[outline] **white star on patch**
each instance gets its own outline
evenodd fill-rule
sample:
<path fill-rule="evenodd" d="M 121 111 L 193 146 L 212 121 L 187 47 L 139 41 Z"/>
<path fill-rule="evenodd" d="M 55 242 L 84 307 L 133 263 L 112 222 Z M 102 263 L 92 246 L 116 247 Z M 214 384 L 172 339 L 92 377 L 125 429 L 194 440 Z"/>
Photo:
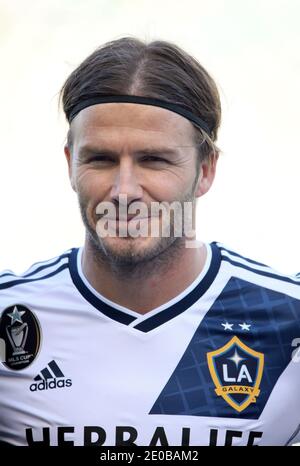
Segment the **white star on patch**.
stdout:
<path fill-rule="evenodd" d="M 240 326 L 242 330 L 250 331 L 251 324 L 250 324 L 242 323 L 244 324 L 239 324 L 239 326 Z"/>
<path fill-rule="evenodd" d="M 224 327 L 224 330 L 232 330 L 230 331 L 234 330 L 232 328 L 234 324 L 229 324 L 227 321 L 224 325 L 224 323 L 220 324 Z"/>
<path fill-rule="evenodd" d="M 15 324 L 14 323 L 14 322 L 18 322 L 23 323 L 22 319 L 22 315 L 26 312 L 24 311 L 18 311 L 18 310 L 17 306 L 15 306 L 12 313 L 8 314 L 7 315 L 12 319 L 11 321 L 11 325 Z"/>
<path fill-rule="evenodd" d="M 245 359 L 246 358 L 242 358 L 238 353 L 236 349 L 234 354 L 235 355 L 229 358 L 226 358 L 233 361 L 236 365 L 237 368 L 239 363 L 239 362 Z"/>

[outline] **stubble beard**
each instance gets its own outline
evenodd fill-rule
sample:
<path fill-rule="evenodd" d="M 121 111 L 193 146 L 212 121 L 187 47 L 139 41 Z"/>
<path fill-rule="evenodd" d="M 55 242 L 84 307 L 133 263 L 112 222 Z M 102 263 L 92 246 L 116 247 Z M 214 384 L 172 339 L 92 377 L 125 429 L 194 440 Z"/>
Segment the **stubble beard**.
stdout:
<path fill-rule="evenodd" d="M 135 238 L 129 237 L 123 238 L 119 238 L 117 242 L 122 241 L 122 245 L 118 244 L 111 244 L 109 239 L 99 237 L 96 231 L 91 224 L 90 220 L 87 215 L 87 207 L 88 203 L 83 195 L 78 194 L 78 199 L 81 215 L 86 231 L 86 245 L 92 254 L 95 261 L 100 266 L 108 267 L 114 275 L 123 280 L 129 279 L 146 277 L 158 270 L 167 270 L 176 258 L 180 257 L 185 246 L 186 237 L 182 234 L 179 236 L 174 236 L 174 215 L 171 216 L 170 231 L 170 236 L 161 236 L 150 239 L 150 246 L 146 237 L 145 247 L 137 247 L 137 241 L 141 241 L 141 238 Z M 184 198 L 176 200 L 181 203 L 182 209 L 184 202 L 195 202 L 194 188 L 195 184 L 191 190 Z"/>

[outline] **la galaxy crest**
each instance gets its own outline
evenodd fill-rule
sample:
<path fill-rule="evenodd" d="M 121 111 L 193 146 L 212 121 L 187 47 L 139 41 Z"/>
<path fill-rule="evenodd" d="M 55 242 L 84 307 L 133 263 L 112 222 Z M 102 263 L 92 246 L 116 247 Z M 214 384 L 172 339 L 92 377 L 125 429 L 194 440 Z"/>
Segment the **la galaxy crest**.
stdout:
<path fill-rule="evenodd" d="M 3 310 L 0 321 L 0 331 L 1 353 L 1 361 L 9 368 L 13 370 L 19 370 L 24 369 L 30 365 L 35 359 L 39 352 L 41 340 L 41 328 L 37 318 L 33 312 L 22 304 L 16 304 Z"/>
<path fill-rule="evenodd" d="M 260 385 L 263 373 L 264 363 L 264 357 L 263 353 L 258 352 L 249 347 L 245 344 L 235 335 L 231 340 L 217 350 L 207 353 L 207 358 L 209 371 L 216 388 L 215 389 L 216 395 L 221 397 L 234 409 L 239 412 L 245 410 L 250 404 L 255 402 L 260 393 Z"/>

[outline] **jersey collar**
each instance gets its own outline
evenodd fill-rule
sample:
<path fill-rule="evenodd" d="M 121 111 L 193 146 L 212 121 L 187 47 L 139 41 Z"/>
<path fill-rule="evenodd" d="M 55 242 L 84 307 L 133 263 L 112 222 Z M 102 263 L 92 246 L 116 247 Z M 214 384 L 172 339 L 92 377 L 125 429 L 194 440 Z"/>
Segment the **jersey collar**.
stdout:
<path fill-rule="evenodd" d="M 155 309 L 151 310 L 143 316 L 136 312 L 111 301 L 103 296 L 92 287 L 84 275 L 81 266 L 81 256 L 83 248 L 74 248 L 70 254 L 69 263 L 69 267 L 72 280 L 74 284 L 82 296 L 95 308 L 107 317 L 125 325 L 130 326 L 142 332 L 148 332 L 181 314 L 193 305 L 209 288 L 217 276 L 221 262 L 221 255 L 218 247 L 215 242 L 210 243 L 205 243 L 207 250 L 207 256 L 205 264 L 202 271 L 190 286 L 177 296 L 171 300 Z"/>

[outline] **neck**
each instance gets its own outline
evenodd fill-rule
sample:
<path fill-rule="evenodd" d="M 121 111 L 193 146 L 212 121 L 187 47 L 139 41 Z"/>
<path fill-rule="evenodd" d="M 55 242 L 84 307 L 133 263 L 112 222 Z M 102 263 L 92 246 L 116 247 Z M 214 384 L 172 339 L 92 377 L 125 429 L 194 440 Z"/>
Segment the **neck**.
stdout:
<path fill-rule="evenodd" d="M 205 245 L 201 242 L 197 248 L 185 248 L 183 242 L 174 246 L 176 251 L 166 251 L 149 261 L 129 267 L 119 267 L 103 257 L 86 237 L 82 258 L 82 269 L 85 276 L 94 289 L 108 299 L 141 314 L 144 314 L 160 306 L 174 298 L 186 289 L 197 277 L 201 272 L 205 264 L 207 253 Z"/>

